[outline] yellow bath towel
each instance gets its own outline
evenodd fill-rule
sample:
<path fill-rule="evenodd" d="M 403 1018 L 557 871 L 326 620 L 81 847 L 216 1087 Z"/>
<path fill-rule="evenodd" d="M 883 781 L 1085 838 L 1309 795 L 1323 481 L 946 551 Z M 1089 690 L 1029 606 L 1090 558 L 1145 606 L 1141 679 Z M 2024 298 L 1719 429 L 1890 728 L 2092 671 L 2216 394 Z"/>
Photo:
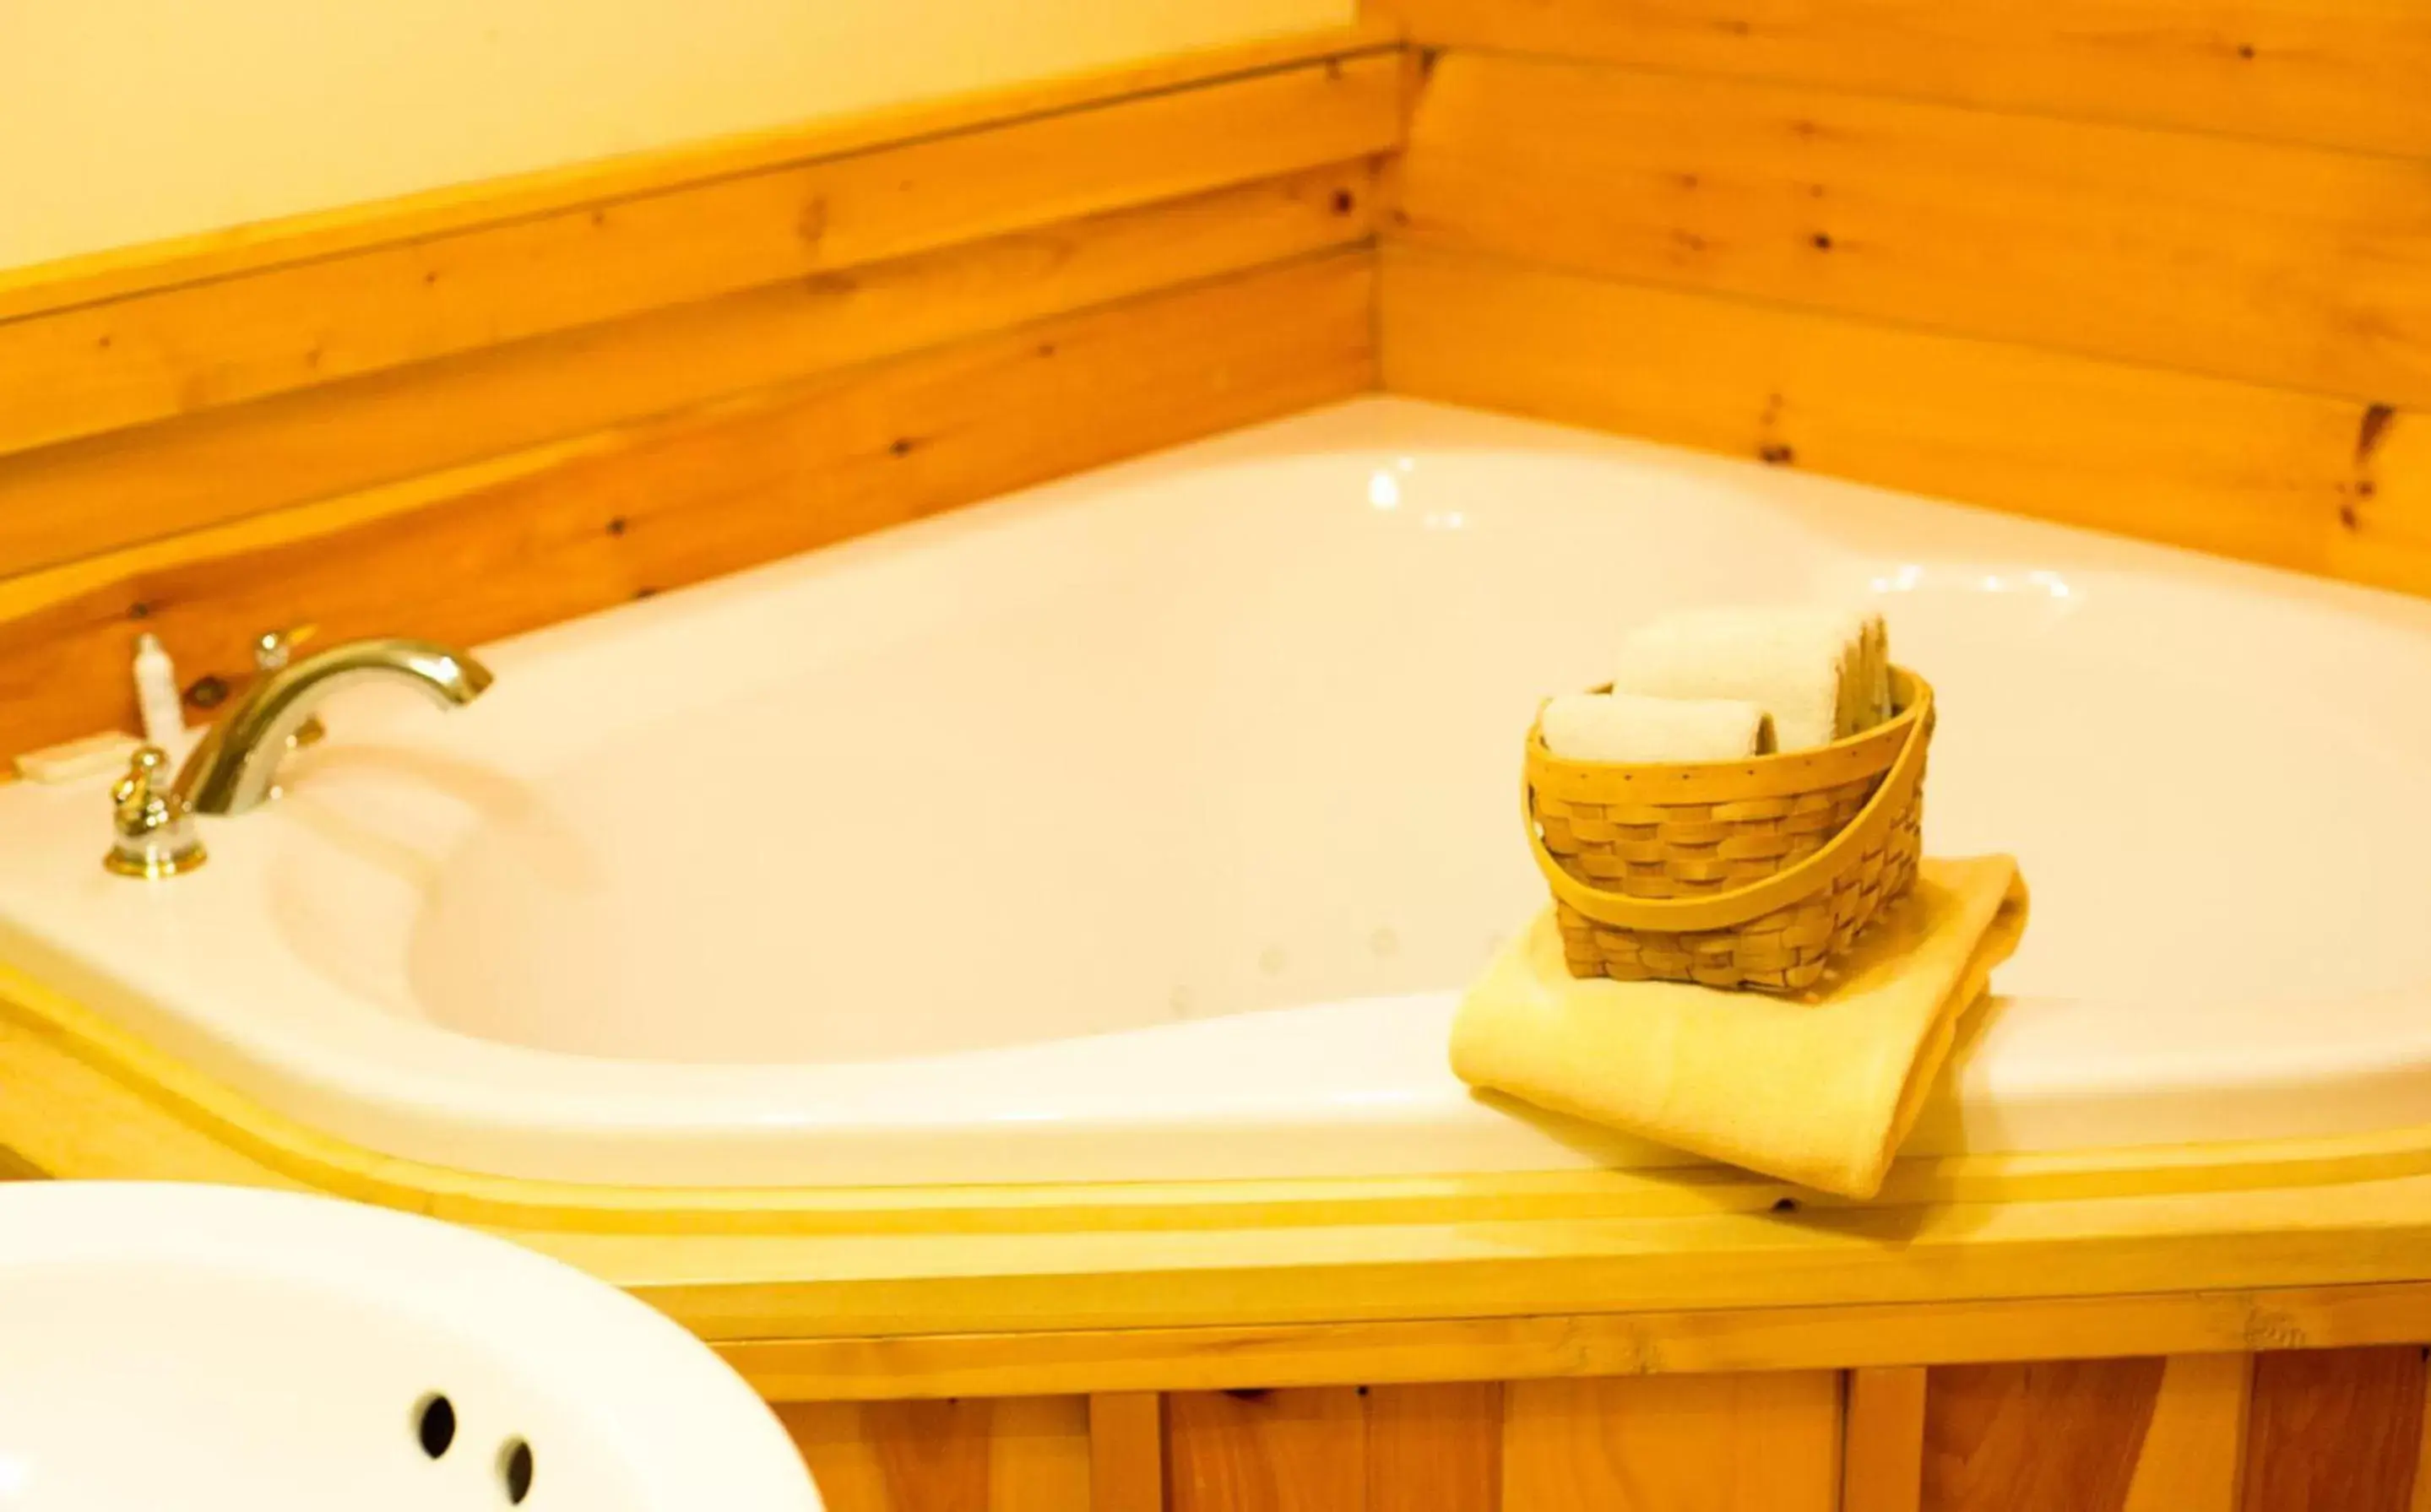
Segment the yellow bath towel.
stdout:
<path fill-rule="evenodd" d="M 2010 856 L 1923 860 L 1911 893 L 1884 910 L 1845 959 L 1828 994 L 1814 1002 L 1678 984 L 1570 978 L 1551 909 L 1503 950 L 1461 1004 L 1452 1028 L 1452 1068 L 1465 1081 L 1554 1110 L 1830 1192 L 1872 1197 L 1950 1050 L 1959 1020 L 1983 996 L 1991 970 L 2011 955 L 2026 922 L 2027 890 Z"/>

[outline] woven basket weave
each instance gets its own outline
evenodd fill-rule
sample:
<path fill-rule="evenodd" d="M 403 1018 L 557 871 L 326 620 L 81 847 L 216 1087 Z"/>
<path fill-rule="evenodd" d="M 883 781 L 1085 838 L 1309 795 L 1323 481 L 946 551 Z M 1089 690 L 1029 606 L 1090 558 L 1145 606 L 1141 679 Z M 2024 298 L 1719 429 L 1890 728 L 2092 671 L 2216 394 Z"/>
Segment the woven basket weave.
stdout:
<path fill-rule="evenodd" d="M 1568 969 L 1573 976 L 1697 982 L 1715 987 L 1794 992 L 1815 986 L 1884 906 L 1911 885 L 1918 858 L 1925 756 L 1934 723 L 1932 690 L 1920 677 L 1893 668 L 1893 717 L 1872 728 L 1821 748 L 1718 763 L 1622 764 L 1566 760 L 1545 747 L 1540 725 L 1530 728 L 1525 757 L 1525 816 L 1535 857 L 1552 890 Z"/>

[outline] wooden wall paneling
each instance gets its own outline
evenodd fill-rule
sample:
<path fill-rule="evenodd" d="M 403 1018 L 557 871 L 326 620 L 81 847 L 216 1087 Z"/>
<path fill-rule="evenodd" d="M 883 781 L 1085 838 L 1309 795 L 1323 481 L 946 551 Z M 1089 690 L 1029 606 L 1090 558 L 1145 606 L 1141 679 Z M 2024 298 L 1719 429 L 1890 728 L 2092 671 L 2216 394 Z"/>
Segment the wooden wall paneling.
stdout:
<path fill-rule="evenodd" d="M 1088 1506 L 1089 1416 L 1084 1398 L 1056 1397 L 787 1404 L 776 1408 L 819 1487 L 829 1512 L 1071 1512 Z"/>
<path fill-rule="evenodd" d="M 1304 1388 L 1172 1393 L 1166 1399 L 1166 1470 L 1168 1512 L 1353 1512 L 1365 1504 L 1366 1432 L 1364 1400 L 1355 1387 Z"/>
<path fill-rule="evenodd" d="M 2362 1349 L 2273 1353 L 2256 1356 L 2253 1378 L 2242 1512 L 2409 1512 L 2415 1498 L 2424 1404 L 2424 1351 L 2413 1345 Z"/>
<path fill-rule="evenodd" d="M 1163 1512 L 1165 1502 L 1165 1434 L 1163 1396 L 1152 1391 L 1098 1392 L 1088 1399 L 1091 1464 L 1088 1505 L 1092 1512 Z"/>
<path fill-rule="evenodd" d="M 2122 1512 L 2165 1371 L 2160 1358 L 1938 1366 L 1929 1371 L 1925 1406 L 1923 1489 L 1920 1504 L 1925 1512 Z"/>
<path fill-rule="evenodd" d="M 1501 1505 L 1516 1512 L 1832 1512 L 1839 1498 L 1840 1384 L 1836 1372 L 1817 1371 L 1701 1376 L 1639 1376 L 1515 1383 L 1506 1388 Z"/>
<path fill-rule="evenodd" d="M 1722 0 L 1390 0 L 1379 8 L 1402 20 L 1416 42 L 1597 58 L 1673 71 L 1773 80 L 2087 119 L 2121 121 L 2416 156 L 2431 156 L 2431 112 L 2422 108 L 2421 82 L 2431 75 L 2431 11 L 2408 0 L 2230 0 L 2191 8 L 2176 0 L 2047 0 L 2026 7 L 1984 0 L 1837 0 L 1833 4 L 1736 4 Z"/>
<path fill-rule="evenodd" d="M 1828 309 L 2402 406 L 2431 405 L 2431 174 L 2420 161 L 1553 60 L 1454 51 L 1435 61 L 1415 116 L 1397 211 L 1413 238 L 1615 277 Z"/>
<path fill-rule="evenodd" d="M 2358 426 L 2354 509 L 2341 522 L 2350 527 L 2334 536 L 2328 555 L 2331 573 L 2421 593 L 2431 580 L 2431 420 L 2425 413 L 2369 406 Z"/>
<path fill-rule="evenodd" d="M 1369 1512 L 1500 1512 L 1504 1387 L 1498 1382 L 1373 1386 L 1366 1389 L 1366 1506 Z"/>
<path fill-rule="evenodd" d="M 187 674 L 243 674 L 246 639 L 265 625 L 314 620 L 333 638 L 404 629 L 471 644 L 1139 453 L 1362 391 L 1372 386 L 1372 258 L 1355 249 L 1184 288 L 863 367 L 373 493 L 274 513 L 0 583 L 0 746 L 15 751 L 126 722 L 125 665 L 137 623 L 159 633 Z"/>
<path fill-rule="evenodd" d="M 1410 244 L 1387 244 L 1383 260 L 1383 376 L 1389 390 L 1604 428 L 2415 591 L 2431 590 L 2431 414 L 1575 274 Z"/>
<path fill-rule="evenodd" d="M 1397 56 L 1379 54 L 1305 65 L 721 180 L 678 184 L 660 192 L 0 323 L 0 452 L 44 444 L 674 305 L 1383 151 L 1399 141 L 1401 68 Z"/>
<path fill-rule="evenodd" d="M 2242 1496 L 2242 1477 L 2254 1357 L 2243 1354 L 2176 1355 L 2167 1360 L 2123 1506 L 2125 1512 L 2238 1512 Z"/>
<path fill-rule="evenodd" d="M 825 371 L 1361 241 L 1370 233 L 1372 168 L 1361 160 L 1122 209 L 871 265 L 784 282 L 0 458 L 0 577 L 148 540 L 444 469 Z"/>
<path fill-rule="evenodd" d="M 997 125 L 1399 46 L 1402 27 L 1390 18 L 1367 17 L 1349 25 L 1289 33 L 1058 76 L 603 159 L 563 165 L 154 242 L 104 250 L 34 266 L 0 270 L 0 320 L 260 271 L 269 266 L 325 258 L 376 245 L 426 240 L 470 227 L 656 192 L 674 181 L 724 178 Z"/>
<path fill-rule="evenodd" d="M 1846 1402 L 1840 1512 L 1920 1512 L 1927 1372 L 1922 1367 L 1862 1367 L 1846 1372 Z"/>

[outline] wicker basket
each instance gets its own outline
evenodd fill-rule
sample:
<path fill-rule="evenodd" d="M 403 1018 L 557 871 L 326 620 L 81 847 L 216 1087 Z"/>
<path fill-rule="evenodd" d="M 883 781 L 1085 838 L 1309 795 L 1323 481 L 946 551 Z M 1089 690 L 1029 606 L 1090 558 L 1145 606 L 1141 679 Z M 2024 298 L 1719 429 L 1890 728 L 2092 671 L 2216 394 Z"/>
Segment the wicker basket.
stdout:
<path fill-rule="evenodd" d="M 1819 749 L 1718 763 L 1623 764 L 1568 761 L 1549 752 L 1538 725 L 1528 733 L 1525 762 L 1525 818 L 1535 857 L 1553 892 L 1568 966 L 1573 976 L 1699 982 L 1709 986 L 1792 992 L 1813 987 L 1884 906 L 1911 885 L 1917 864 L 1925 756 L 1934 721 L 1930 685 L 1903 669 L 1893 668 L 1893 717 L 1869 730 Z"/>

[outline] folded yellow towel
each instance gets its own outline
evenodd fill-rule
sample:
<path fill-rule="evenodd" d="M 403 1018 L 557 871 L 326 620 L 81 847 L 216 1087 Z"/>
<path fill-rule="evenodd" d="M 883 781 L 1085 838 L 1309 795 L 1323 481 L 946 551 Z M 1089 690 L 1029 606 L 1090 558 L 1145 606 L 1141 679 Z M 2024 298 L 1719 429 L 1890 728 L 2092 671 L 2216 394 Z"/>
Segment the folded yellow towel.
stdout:
<path fill-rule="evenodd" d="M 1912 891 L 1884 911 L 1837 967 L 1838 978 L 1819 1000 L 1805 1001 L 1672 983 L 1572 979 L 1550 910 L 1502 951 L 1459 1006 L 1452 1031 L 1452 1070 L 1467 1082 L 1551 1109 L 1834 1193 L 1861 1198 L 1874 1195 L 1951 1048 L 1958 1022 L 1984 993 L 1991 970 L 2013 952 L 2027 919 L 2027 890 L 2010 856 L 1923 860 Z"/>

